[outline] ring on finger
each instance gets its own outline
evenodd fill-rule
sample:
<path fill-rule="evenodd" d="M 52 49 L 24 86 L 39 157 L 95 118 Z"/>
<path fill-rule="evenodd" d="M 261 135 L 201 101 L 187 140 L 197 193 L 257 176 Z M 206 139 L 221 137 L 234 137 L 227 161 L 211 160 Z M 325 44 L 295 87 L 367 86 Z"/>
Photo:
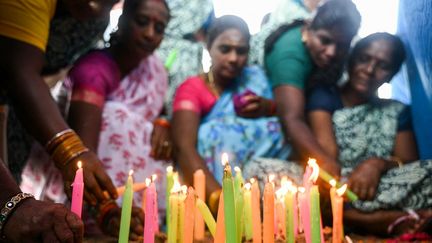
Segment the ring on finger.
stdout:
<path fill-rule="evenodd" d="M 168 147 L 169 146 L 169 142 L 168 141 L 164 141 L 162 144 L 163 147 Z"/>

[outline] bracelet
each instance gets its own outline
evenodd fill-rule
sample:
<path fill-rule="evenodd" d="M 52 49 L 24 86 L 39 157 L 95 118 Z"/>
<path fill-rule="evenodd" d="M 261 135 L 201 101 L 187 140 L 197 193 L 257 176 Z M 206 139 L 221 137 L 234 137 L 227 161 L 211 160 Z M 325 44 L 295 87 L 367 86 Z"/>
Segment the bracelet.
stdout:
<path fill-rule="evenodd" d="M 214 191 L 210 194 L 208 201 L 208 205 L 211 210 L 219 208 L 217 204 L 219 200 L 222 191 L 223 190 L 219 189 Z M 213 213 L 217 213 L 217 210 L 216 212 Z"/>
<path fill-rule="evenodd" d="M 387 159 L 390 161 L 397 163 L 399 168 L 401 168 L 403 166 L 403 162 L 402 161 L 399 157 L 395 156 L 391 156 Z"/>
<path fill-rule="evenodd" d="M 168 120 L 163 118 L 158 118 L 154 120 L 153 123 L 154 125 L 158 125 L 163 127 L 168 128 L 170 127 L 170 124 Z"/>
<path fill-rule="evenodd" d="M 98 222 L 99 227 L 103 229 L 104 220 L 108 213 L 113 209 L 118 207 L 118 206 L 114 200 L 110 200 L 99 206 L 98 211 L 96 218 L 97 224 Z"/>
<path fill-rule="evenodd" d="M 51 153 L 54 148 L 58 146 L 59 142 L 60 143 L 68 137 L 76 133 L 71 129 L 66 129 L 54 135 L 54 137 L 49 140 L 46 144 L 45 147 L 49 154 L 50 153 Z"/>
<path fill-rule="evenodd" d="M 89 151 L 89 149 L 85 147 L 81 140 L 75 132 L 70 129 L 65 130 L 59 133 L 47 144 L 46 148 L 48 152 L 58 168 L 64 167 L 74 159 L 84 153 Z"/>
<path fill-rule="evenodd" d="M 1 238 L 5 239 L 5 237 L 2 232 L 5 224 L 13 211 L 18 204 L 22 201 L 29 198 L 33 198 L 35 197 L 31 194 L 21 192 L 16 195 L 12 197 L 9 201 L 5 203 L 4 207 L 1 209 L 0 214 L 0 232 Z"/>

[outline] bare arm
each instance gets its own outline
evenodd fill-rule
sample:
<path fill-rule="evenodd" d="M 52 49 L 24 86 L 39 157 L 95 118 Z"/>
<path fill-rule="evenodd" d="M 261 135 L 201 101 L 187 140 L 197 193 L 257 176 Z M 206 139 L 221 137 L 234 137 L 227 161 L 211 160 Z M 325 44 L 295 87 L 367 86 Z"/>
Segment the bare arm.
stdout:
<path fill-rule="evenodd" d="M 319 144 L 324 150 L 328 154 L 333 158 L 337 160 L 338 154 L 338 148 L 333 128 L 332 121 L 332 116 L 329 112 L 322 110 L 315 110 L 317 111 L 312 111 L 307 114 L 309 125 Z"/>
<path fill-rule="evenodd" d="M 193 174 L 196 170 L 201 169 L 203 170 L 206 176 L 206 193 L 207 197 L 214 191 L 220 189 L 221 187 L 207 167 L 204 160 L 201 157 L 196 150 L 198 130 L 200 119 L 199 114 L 193 111 L 181 110 L 173 113 L 172 127 L 171 131 L 174 145 L 174 155 L 175 161 L 179 164 L 184 176 L 185 182 L 190 185 L 193 185 Z"/>
<path fill-rule="evenodd" d="M 295 87 L 287 85 L 280 85 L 274 89 L 275 100 L 277 109 L 277 113 L 281 121 L 286 137 L 300 154 L 304 158 L 311 157 L 316 158 L 320 166 L 332 175 L 338 177 L 340 174 L 340 167 L 335 159 L 325 152 L 318 142 L 311 130 L 307 125 L 305 121 L 304 109 L 305 105 L 305 99 L 303 91 Z"/>
<path fill-rule="evenodd" d="M 418 158 L 418 153 L 416 145 L 414 133 L 411 131 L 402 131 L 397 133 L 394 150 L 394 155 L 402 160 L 402 162 L 407 162 L 411 161 L 419 159 Z"/>
<path fill-rule="evenodd" d="M 19 41 L 4 37 L 0 37 L 0 66 L 6 88 L 16 105 L 17 113 L 23 124 L 40 143 L 44 145 L 56 134 L 68 128 L 68 127 L 54 101 L 47 86 L 40 75 L 44 60 L 44 55 L 42 51 L 31 45 Z M 76 168 L 76 164 L 78 160 L 82 160 L 86 171 L 85 176 L 86 193 L 92 195 L 102 202 L 105 198 L 101 189 L 107 189 L 112 197 L 116 197 L 116 192 L 115 188 L 101 166 L 99 161 L 93 152 L 82 154 L 65 166 L 61 168 L 65 185 L 66 194 L 70 195 L 70 185 L 73 180 Z"/>

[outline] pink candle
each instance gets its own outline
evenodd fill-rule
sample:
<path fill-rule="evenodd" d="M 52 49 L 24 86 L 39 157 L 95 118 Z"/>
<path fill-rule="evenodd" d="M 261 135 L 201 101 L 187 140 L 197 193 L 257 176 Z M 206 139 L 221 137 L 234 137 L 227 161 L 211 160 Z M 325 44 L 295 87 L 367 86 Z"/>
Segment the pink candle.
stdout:
<path fill-rule="evenodd" d="M 83 175 L 82 162 L 80 161 L 76 164 L 78 165 L 78 169 L 75 176 L 73 184 L 72 198 L 71 205 L 71 211 L 78 215 L 81 219 L 82 210 L 83 196 L 84 188 Z"/>
<path fill-rule="evenodd" d="M 158 203 L 158 195 L 157 191 L 156 186 L 155 186 L 154 207 L 154 230 L 155 232 L 159 232 L 159 222 Z M 152 177 L 152 181 L 154 184 L 157 178 L 157 175 L 155 174 L 153 174 Z"/>
<path fill-rule="evenodd" d="M 154 217 L 154 213 L 155 205 L 154 205 L 156 201 L 155 199 L 156 193 L 155 186 L 153 182 L 152 183 L 151 181 L 149 186 L 146 190 L 146 197 L 145 214 L 144 235 L 144 242 L 149 243 L 153 243 L 154 241 L 155 229 L 154 222 L 155 224 Z"/>
<path fill-rule="evenodd" d="M 306 242 L 309 243 L 311 242 L 310 228 L 311 224 L 310 223 L 310 218 L 309 193 L 306 193 L 305 188 L 301 187 L 299 188 L 298 189 L 298 197 L 300 213 L 301 224 L 304 232 Z"/>

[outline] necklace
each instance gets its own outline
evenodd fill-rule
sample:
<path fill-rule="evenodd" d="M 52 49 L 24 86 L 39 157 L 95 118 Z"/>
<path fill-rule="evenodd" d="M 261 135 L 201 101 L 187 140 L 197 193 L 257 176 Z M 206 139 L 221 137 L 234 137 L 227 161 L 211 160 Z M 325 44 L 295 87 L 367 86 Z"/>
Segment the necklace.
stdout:
<path fill-rule="evenodd" d="M 210 88 L 212 93 L 218 98 L 220 97 L 219 92 L 215 84 L 214 79 L 213 73 L 211 69 L 210 69 L 208 73 L 207 74 L 206 80 L 208 84 L 208 85 Z"/>

